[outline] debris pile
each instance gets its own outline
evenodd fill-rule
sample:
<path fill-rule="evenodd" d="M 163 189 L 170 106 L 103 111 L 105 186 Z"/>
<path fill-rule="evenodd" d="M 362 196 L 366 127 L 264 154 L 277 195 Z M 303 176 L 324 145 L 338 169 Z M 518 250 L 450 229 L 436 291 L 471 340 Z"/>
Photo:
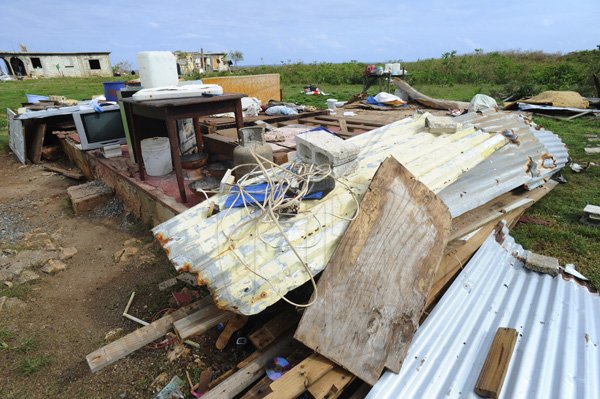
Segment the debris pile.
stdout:
<path fill-rule="evenodd" d="M 520 314 L 511 296 L 519 295 L 520 280 L 545 281 L 568 286 L 584 297 L 592 295 L 575 281 L 564 282 L 569 269 L 559 265 L 557 260 L 524 251 L 508 234 L 508 227 L 517 222 L 525 210 L 557 186 L 550 178 L 566 165 L 568 153 L 558 137 L 521 116 L 491 110 L 480 114 L 470 113 L 452 120 L 438 120 L 425 113 L 373 130 L 331 147 L 324 133 L 297 136 L 297 160 L 268 170 L 262 163 L 237 182 L 228 181 L 219 194 L 152 229 L 177 271 L 194 273 L 196 282 L 207 287 L 212 295 L 186 306 L 88 355 L 88 362 L 94 372 L 175 329 L 180 340 L 190 339 L 226 321 L 215 347 L 224 349 L 235 331 L 276 308 L 275 312 L 247 336 L 256 351 L 240 364 L 209 383 L 202 397 L 293 398 L 306 392 L 315 397 L 336 397 L 343 392 L 368 392 L 365 383 L 374 387 L 369 397 L 435 396 L 437 392 L 499 395 L 506 378 L 515 394 L 533 392 L 537 379 L 518 376 L 516 369 L 530 373 L 537 368 L 519 354 L 529 340 L 543 340 L 529 305 Z M 332 172 L 336 165 L 356 161 L 356 169 L 342 176 Z M 453 315 L 453 334 L 438 332 L 448 326 L 448 315 Z M 472 338 L 469 326 L 480 320 L 477 339 Z M 541 298 L 532 292 L 531 300 L 541 305 Z M 461 376 L 446 377 L 460 368 Z M 522 314 L 522 321 L 515 321 L 512 315 Z M 574 350 L 586 350 L 583 341 Z M 437 367 L 446 358 L 449 367 Z M 321 188 L 328 178 L 330 189 Z M 500 296 L 498 300 L 486 299 L 490 295 Z M 456 305 L 474 301 L 472 306 Z M 318 282 L 313 278 L 323 271 Z"/>

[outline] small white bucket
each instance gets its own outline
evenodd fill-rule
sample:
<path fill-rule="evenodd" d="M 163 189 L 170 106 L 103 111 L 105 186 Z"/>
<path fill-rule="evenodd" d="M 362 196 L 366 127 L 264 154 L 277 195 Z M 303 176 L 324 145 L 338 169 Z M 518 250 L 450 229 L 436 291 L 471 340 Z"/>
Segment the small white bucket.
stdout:
<path fill-rule="evenodd" d="M 328 99 L 327 102 L 327 108 L 332 111 L 336 109 L 336 107 L 337 99 Z"/>
<path fill-rule="evenodd" d="M 173 171 L 169 139 L 166 137 L 153 137 L 141 141 L 141 151 L 146 173 L 151 176 L 163 176 Z"/>

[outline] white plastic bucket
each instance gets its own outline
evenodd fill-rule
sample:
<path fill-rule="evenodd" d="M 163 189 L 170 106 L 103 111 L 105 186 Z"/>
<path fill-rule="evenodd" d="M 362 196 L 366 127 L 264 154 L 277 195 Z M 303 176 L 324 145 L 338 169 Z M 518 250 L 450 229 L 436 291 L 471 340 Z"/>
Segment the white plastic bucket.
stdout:
<path fill-rule="evenodd" d="M 392 66 L 392 75 L 400 75 L 401 71 L 401 67 L 400 63 L 393 63 Z"/>
<path fill-rule="evenodd" d="M 141 151 L 145 169 L 147 174 L 151 176 L 163 176 L 173 171 L 169 139 L 166 137 L 153 137 L 141 141 Z"/>
<path fill-rule="evenodd" d="M 178 82 L 177 65 L 175 55 L 168 51 L 145 51 L 137 54 L 136 58 L 138 66 L 141 84 L 143 88 L 147 89 L 152 88 L 173 86 L 177 86 Z"/>

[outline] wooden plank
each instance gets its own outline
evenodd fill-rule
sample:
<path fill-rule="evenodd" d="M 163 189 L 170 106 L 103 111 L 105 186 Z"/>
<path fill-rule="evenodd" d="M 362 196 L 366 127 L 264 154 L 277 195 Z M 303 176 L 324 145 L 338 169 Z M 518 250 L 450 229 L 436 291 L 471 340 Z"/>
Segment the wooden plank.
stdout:
<path fill-rule="evenodd" d="M 294 311 L 286 311 L 278 314 L 266 323 L 260 328 L 249 335 L 249 338 L 253 345 L 259 350 L 263 349 L 269 345 L 286 332 L 296 325 L 300 319 L 300 315 Z"/>
<path fill-rule="evenodd" d="M 291 399 L 295 398 L 304 392 L 308 386 L 310 386 L 335 367 L 335 364 L 326 358 L 317 354 L 312 354 L 271 384 L 271 388 L 273 392 L 266 396 L 267 399 Z"/>
<path fill-rule="evenodd" d="M 308 392 L 316 399 L 333 399 L 339 397 L 345 388 L 354 380 L 355 376 L 349 372 L 338 366 L 327 373 L 308 388 Z"/>
<path fill-rule="evenodd" d="M 117 340 L 112 342 L 97 350 L 87 355 L 86 359 L 92 372 L 96 372 L 165 335 L 171 328 L 174 322 L 198 310 L 212 301 L 212 297 L 208 297 L 181 308 Z"/>
<path fill-rule="evenodd" d="M 201 309 L 173 323 L 174 330 L 181 339 L 184 340 L 191 336 L 204 333 L 209 329 L 216 326 L 218 323 L 227 321 L 233 314 L 219 309 L 211 301 Z"/>
<path fill-rule="evenodd" d="M 288 351 L 293 340 L 291 335 L 286 335 L 274 343 L 264 351 L 260 352 L 256 358 L 234 373 L 218 385 L 203 395 L 203 399 L 232 398 L 244 391 L 248 386 L 260 378 L 264 372 L 264 367 L 272 358 Z"/>
<path fill-rule="evenodd" d="M 498 328 L 475 386 L 475 392 L 480 396 L 488 398 L 498 398 L 500 395 L 509 364 L 518 338 L 518 332 L 512 328 Z"/>
<path fill-rule="evenodd" d="M 66 169 L 56 165 L 46 164 L 48 163 L 44 163 L 43 162 L 42 167 L 47 170 L 58 173 L 75 180 L 80 180 L 84 179 L 84 176 L 82 172 L 78 169 Z"/>
<path fill-rule="evenodd" d="M 448 240 L 451 218 L 447 208 L 440 199 L 393 158 L 389 157 L 385 160 L 376 173 L 361 204 L 361 212 L 348 228 L 319 281 L 316 302 L 305 311 L 295 335 L 296 339 L 345 368 L 364 381 L 374 385 L 385 367 L 398 372 L 418 324 L 435 271 L 441 259 Z"/>
<path fill-rule="evenodd" d="M 452 223 L 452 231 L 450 236 L 450 240 L 456 239 L 476 230 L 481 227 L 490 223 L 499 221 L 505 217 L 505 213 L 503 213 L 503 209 L 513 208 L 512 204 L 519 202 L 522 204 L 520 209 L 525 209 L 533 204 L 530 202 L 523 202 L 524 199 L 532 199 L 535 203 L 546 195 L 558 184 L 556 181 L 550 180 L 543 185 L 530 191 L 526 191 L 519 189 L 514 190 L 495 199 L 454 219 Z"/>

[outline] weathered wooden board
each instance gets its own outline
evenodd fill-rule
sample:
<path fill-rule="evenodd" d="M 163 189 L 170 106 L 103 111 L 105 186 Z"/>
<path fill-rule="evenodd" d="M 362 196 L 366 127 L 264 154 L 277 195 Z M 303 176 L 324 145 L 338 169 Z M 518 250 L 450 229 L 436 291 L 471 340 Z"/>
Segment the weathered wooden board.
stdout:
<path fill-rule="evenodd" d="M 518 337 L 518 333 L 515 329 L 509 328 L 498 328 L 495 336 L 475 386 L 475 392 L 482 397 L 491 398 L 499 398 L 508 368 Z"/>
<path fill-rule="evenodd" d="M 352 382 L 355 377 L 349 372 L 338 366 L 327 373 L 308 388 L 308 392 L 316 399 L 333 399 L 339 397 L 345 388 Z"/>
<path fill-rule="evenodd" d="M 404 167 L 393 158 L 387 158 L 377 171 L 362 201 L 360 214 L 350 225 L 318 283 L 317 302 L 305 311 L 295 335 L 297 339 L 316 351 L 339 364 L 366 382 L 374 385 L 385 367 L 398 373 L 418 324 L 434 274 L 447 244 L 451 222 L 451 217 L 446 206 Z"/>
<path fill-rule="evenodd" d="M 271 384 L 272 393 L 266 396 L 267 399 L 294 399 L 304 392 L 306 388 L 317 382 L 321 378 L 334 368 L 335 364 L 329 360 L 317 354 L 313 354 L 305 359 Z"/>

